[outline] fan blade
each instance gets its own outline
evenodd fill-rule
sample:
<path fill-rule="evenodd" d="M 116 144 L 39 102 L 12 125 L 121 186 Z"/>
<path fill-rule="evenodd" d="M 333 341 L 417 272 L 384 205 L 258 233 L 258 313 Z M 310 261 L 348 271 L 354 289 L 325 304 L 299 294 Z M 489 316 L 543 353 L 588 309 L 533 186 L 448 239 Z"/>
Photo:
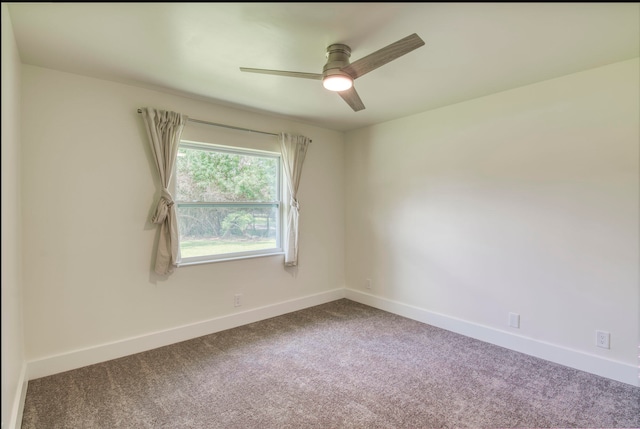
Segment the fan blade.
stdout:
<path fill-rule="evenodd" d="M 343 91 L 338 92 L 338 94 L 355 112 L 366 109 L 356 90 L 353 85 L 350 89 Z"/>
<path fill-rule="evenodd" d="M 298 72 L 288 71 L 272 70 L 264 69 L 248 68 L 240 67 L 240 70 L 244 72 L 260 73 L 265 74 L 285 76 L 292 77 L 319 80 L 323 78 L 323 74 L 312 73 Z"/>
<path fill-rule="evenodd" d="M 350 75 L 355 79 L 400 57 L 424 45 L 426 43 L 415 33 L 370 54 L 341 69 Z"/>

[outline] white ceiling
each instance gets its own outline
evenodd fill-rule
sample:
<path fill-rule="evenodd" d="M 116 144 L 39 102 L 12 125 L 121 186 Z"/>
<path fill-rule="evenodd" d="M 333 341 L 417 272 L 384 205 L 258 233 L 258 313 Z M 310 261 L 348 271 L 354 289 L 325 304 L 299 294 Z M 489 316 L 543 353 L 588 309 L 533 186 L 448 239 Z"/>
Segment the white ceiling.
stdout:
<path fill-rule="evenodd" d="M 640 3 L 8 3 L 22 63 L 183 94 L 224 105 L 285 116 L 336 130 L 349 130 L 556 77 L 640 56 Z M 367 109 L 355 113 L 338 95 L 323 89 L 321 81 L 241 72 L 238 67 L 247 67 L 322 73 L 327 45 L 343 42 L 352 48 L 351 62 L 415 32 L 425 41 L 426 45 L 359 78 L 354 84 Z"/>

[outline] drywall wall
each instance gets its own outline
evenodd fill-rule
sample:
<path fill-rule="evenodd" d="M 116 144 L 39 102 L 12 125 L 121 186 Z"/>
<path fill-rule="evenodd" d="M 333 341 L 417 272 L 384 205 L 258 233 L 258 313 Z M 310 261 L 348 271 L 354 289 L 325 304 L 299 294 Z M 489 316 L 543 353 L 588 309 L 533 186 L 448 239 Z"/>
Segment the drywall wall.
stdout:
<path fill-rule="evenodd" d="M 343 134 L 274 117 L 241 111 L 171 94 L 24 65 L 22 101 L 23 159 L 23 212 L 26 356 L 31 361 L 123 341 L 344 287 L 344 255 Z M 146 106 L 181 112 L 193 118 L 276 133 L 282 131 L 306 135 L 314 140 L 305 160 L 299 192 L 301 210 L 299 267 L 295 274 L 283 269 L 283 255 L 183 267 L 167 278 L 158 277 L 152 271 L 157 229 L 150 221 L 160 190 L 142 118 L 136 109 Z M 233 297 L 237 293 L 243 294 L 243 306 L 235 308 Z"/>
<path fill-rule="evenodd" d="M 350 132 L 346 138 L 346 216 L 347 287 L 382 299 L 425 310 L 429 313 L 526 338 L 538 342 L 621 363 L 632 370 L 638 366 L 640 297 L 638 271 L 639 251 L 639 81 L 638 58 L 520 88 Z M 611 349 L 596 348 L 595 330 L 605 330 L 611 333 Z M 508 327 L 508 314 L 520 314 L 520 328 Z M 371 279 L 371 290 L 366 289 L 366 279 Z"/>
<path fill-rule="evenodd" d="M 22 320 L 22 303 L 20 213 L 20 73 L 21 65 L 6 4 L 1 4 L 2 23 L 2 95 L 1 192 L 2 198 L 1 202 L 2 266 L 1 272 L 2 340 L 2 423 L 4 428 L 14 427 L 11 420 L 17 418 L 16 413 L 19 406 L 24 376 L 24 342 Z"/>

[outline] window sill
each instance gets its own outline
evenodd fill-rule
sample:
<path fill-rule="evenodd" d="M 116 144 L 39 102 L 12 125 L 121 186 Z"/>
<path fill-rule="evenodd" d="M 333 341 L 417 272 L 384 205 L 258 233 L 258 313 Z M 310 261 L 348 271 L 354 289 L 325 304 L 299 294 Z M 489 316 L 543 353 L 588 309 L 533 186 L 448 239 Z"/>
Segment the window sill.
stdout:
<path fill-rule="evenodd" d="M 274 252 L 258 254 L 238 256 L 222 257 L 213 259 L 195 260 L 189 261 L 189 260 L 178 263 L 176 267 L 184 267 L 188 266 L 206 264 L 222 262 L 250 259 L 282 255 L 286 253 L 282 251 L 277 251 L 279 252 Z"/>

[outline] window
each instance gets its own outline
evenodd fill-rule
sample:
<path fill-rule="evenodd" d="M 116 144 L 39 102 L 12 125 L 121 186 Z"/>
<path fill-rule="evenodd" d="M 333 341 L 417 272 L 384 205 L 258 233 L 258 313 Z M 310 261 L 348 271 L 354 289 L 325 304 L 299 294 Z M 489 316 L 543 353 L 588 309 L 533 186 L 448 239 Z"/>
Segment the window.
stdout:
<path fill-rule="evenodd" d="M 177 208 L 181 264 L 185 264 L 282 253 L 281 242 L 281 163 L 279 154 L 269 152 L 181 141 L 176 162 L 175 197 Z"/>

